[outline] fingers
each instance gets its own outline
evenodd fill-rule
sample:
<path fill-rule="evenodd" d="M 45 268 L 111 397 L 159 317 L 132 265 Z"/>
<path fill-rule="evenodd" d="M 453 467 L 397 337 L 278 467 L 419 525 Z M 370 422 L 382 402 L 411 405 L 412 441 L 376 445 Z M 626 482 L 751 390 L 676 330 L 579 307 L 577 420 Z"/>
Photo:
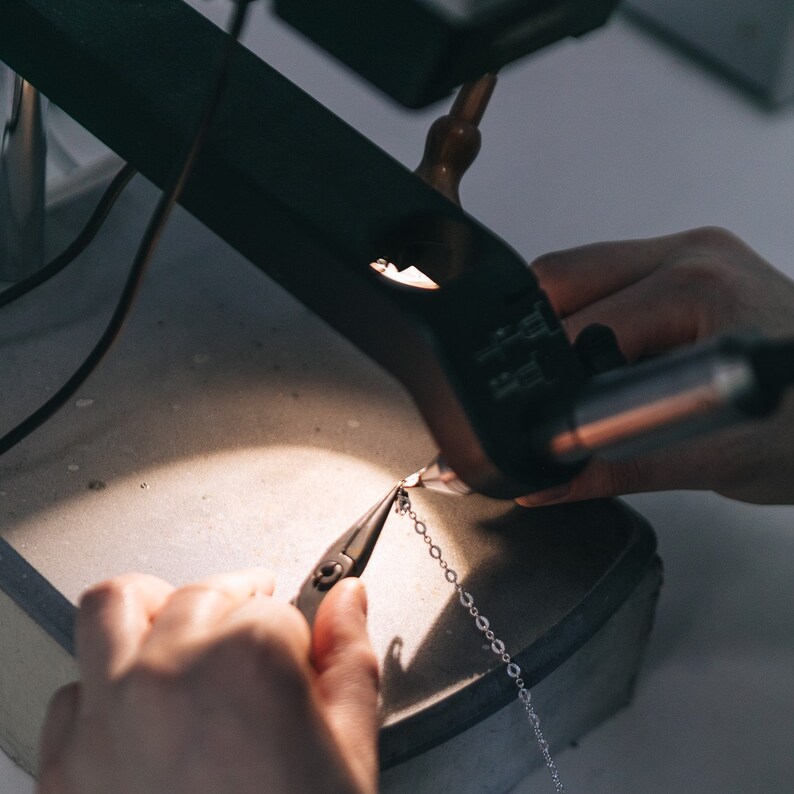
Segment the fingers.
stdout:
<path fill-rule="evenodd" d="M 569 315 L 562 323 L 570 337 L 574 340 L 581 330 L 592 323 L 599 323 L 609 326 L 615 333 L 622 352 L 631 362 L 645 355 L 652 355 L 695 341 L 706 332 L 703 321 L 703 306 L 710 299 L 699 292 L 696 283 L 671 279 L 669 274 L 656 272 Z"/>
<path fill-rule="evenodd" d="M 277 648 L 288 651 L 287 656 L 292 664 L 303 665 L 308 669 L 311 640 L 309 627 L 305 619 L 294 606 L 278 602 L 260 595 L 251 598 L 227 617 L 222 628 L 223 636 L 240 636 L 248 633 L 264 647 Z"/>
<path fill-rule="evenodd" d="M 159 578 L 142 574 L 127 574 L 91 587 L 81 596 L 75 627 L 77 654 L 82 679 L 87 683 L 85 697 L 90 703 L 96 691 L 123 673 L 135 657 L 150 629 L 151 622 L 174 588 Z"/>
<path fill-rule="evenodd" d="M 217 575 L 177 590 L 158 578 L 141 574 L 124 575 L 92 587 L 82 597 L 76 623 L 77 651 L 82 678 L 86 683 L 84 700 L 90 707 L 110 682 L 120 677 L 145 646 L 160 649 L 168 657 L 177 642 L 186 642 L 221 620 L 256 594 L 271 595 L 274 589 L 273 574 L 262 569 L 250 570 Z"/>
<path fill-rule="evenodd" d="M 45 720 L 40 743 L 40 769 L 50 768 L 62 754 L 73 731 L 79 707 L 80 691 L 80 685 L 75 682 L 60 688 L 55 694 L 50 702 Z"/>
<path fill-rule="evenodd" d="M 581 472 L 568 483 L 517 498 L 516 502 L 523 507 L 537 507 L 656 490 L 671 486 L 660 485 L 658 469 L 647 467 L 637 460 L 614 462 L 593 459 L 589 462 Z"/>
<path fill-rule="evenodd" d="M 681 235 L 670 235 L 651 239 L 599 243 L 544 255 L 533 262 L 532 268 L 558 314 L 565 317 L 612 293 L 636 283 L 653 273 L 668 254 L 680 244 Z"/>
<path fill-rule="evenodd" d="M 535 261 L 533 268 L 558 313 L 570 337 L 574 339 L 584 327 L 595 322 L 610 326 L 615 331 L 623 353 L 631 360 L 688 343 L 712 334 L 727 324 L 747 325 L 746 318 L 732 315 L 746 313 L 747 289 L 743 279 L 757 264 L 757 257 L 734 237 L 721 229 L 704 228 L 652 239 L 602 243 L 546 255 Z"/>
<path fill-rule="evenodd" d="M 636 493 L 680 489 L 717 489 L 721 483 L 731 481 L 735 476 L 735 433 L 729 430 L 713 435 L 711 444 L 704 446 L 694 441 L 681 441 L 662 451 L 642 457 L 618 461 L 593 458 L 569 483 L 516 498 L 517 504 L 527 507 L 535 507 Z M 715 460 L 730 461 L 721 467 L 713 465 Z"/>
<path fill-rule="evenodd" d="M 312 646 L 314 665 L 317 671 L 320 693 L 326 705 L 328 716 L 338 740 L 347 746 L 350 758 L 355 758 L 358 764 L 357 772 L 361 783 L 367 783 L 367 790 L 373 786 L 377 767 L 376 745 L 378 728 L 378 670 L 377 661 L 369 641 L 366 624 L 367 603 L 364 588 L 358 578 L 348 578 L 334 586 L 319 608 L 315 622 Z"/>
<path fill-rule="evenodd" d="M 215 575 L 174 590 L 163 604 L 145 642 L 147 652 L 169 654 L 177 644 L 188 644 L 203 637 L 210 630 L 232 613 L 256 597 L 272 595 L 276 581 L 271 572 L 261 568 L 253 568 L 235 572 Z"/>

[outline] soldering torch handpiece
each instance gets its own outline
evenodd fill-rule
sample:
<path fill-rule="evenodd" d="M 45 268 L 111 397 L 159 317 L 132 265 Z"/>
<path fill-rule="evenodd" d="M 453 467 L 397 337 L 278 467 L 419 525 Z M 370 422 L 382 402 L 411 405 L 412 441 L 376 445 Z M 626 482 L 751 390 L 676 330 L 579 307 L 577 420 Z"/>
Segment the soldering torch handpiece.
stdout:
<path fill-rule="evenodd" d="M 771 413 L 777 405 L 783 390 L 794 378 L 787 378 L 785 370 L 771 376 L 767 367 L 759 367 L 774 351 L 786 349 L 786 343 L 739 337 L 725 337 L 656 359 L 594 377 L 586 384 L 566 418 L 550 434 L 547 447 L 554 460 L 570 462 L 595 455 L 610 459 L 624 459 L 729 425 Z"/>
<path fill-rule="evenodd" d="M 645 362 L 595 376 L 586 382 L 566 413 L 558 421 L 538 429 L 536 452 L 557 462 L 572 463 L 584 461 L 594 455 L 613 460 L 629 458 L 675 442 L 749 419 L 761 417 L 775 410 L 785 389 L 794 384 L 794 340 L 773 341 L 749 337 L 730 336 L 721 338 Z M 431 489 L 454 494 L 472 493 L 440 455 L 419 474 L 420 484 Z"/>

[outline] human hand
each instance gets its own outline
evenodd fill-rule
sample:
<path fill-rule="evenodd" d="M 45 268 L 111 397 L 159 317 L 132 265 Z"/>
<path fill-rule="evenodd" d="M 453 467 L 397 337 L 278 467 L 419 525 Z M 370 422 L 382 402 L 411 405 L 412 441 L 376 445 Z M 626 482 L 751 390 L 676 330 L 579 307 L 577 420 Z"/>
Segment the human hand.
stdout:
<path fill-rule="evenodd" d="M 39 794 L 219 794 L 316 792 L 320 783 L 327 792 L 367 794 L 377 791 L 377 664 L 366 633 L 366 597 L 359 579 L 345 579 L 333 588 L 318 610 L 313 635 L 297 609 L 271 599 L 274 583 L 271 573 L 257 569 L 215 576 L 178 589 L 155 577 L 131 573 L 92 587 L 82 597 L 75 627 L 80 682 L 60 689 L 52 700 L 42 735 Z"/>
<path fill-rule="evenodd" d="M 589 323 L 607 324 L 614 330 L 623 353 L 631 361 L 726 332 L 738 330 L 756 330 L 770 338 L 794 337 L 794 284 L 736 237 L 722 229 L 704 228 L 653 239 L 602 243 L 546 255 L 533 262 L 533 268 L 572 340 Z M 727 496 L 756 503 L 794 503 L 794 394 L 788 393 L 775 416 L 680 443 L 653 454 L 618 462 L 593 459 L 570 483 L 517 499 L 523 506 L 535 506 L 636 492 L 675 489 L 710 489 Z"/>

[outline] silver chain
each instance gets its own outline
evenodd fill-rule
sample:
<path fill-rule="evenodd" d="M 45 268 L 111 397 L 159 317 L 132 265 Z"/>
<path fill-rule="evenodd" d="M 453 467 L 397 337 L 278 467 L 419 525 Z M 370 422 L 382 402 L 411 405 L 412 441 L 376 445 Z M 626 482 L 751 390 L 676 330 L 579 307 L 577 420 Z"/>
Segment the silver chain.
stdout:
<path fill-rule="evenodd" d="M 550 753 L 549 744 L 546 740 L 541 729 L 540 720 L 531 702 L 531 693 L 521 677 L 521 668 L 512 659 L 503 641 L 497 638 L 490 626 L 490 622 L 478 609 L 475 605 L 473 596 L 464 590 L 458 579 L 458 573 L 449 566 L 443 555 L 442 551 L 429 534 L 426 524 L 417 517 L 406 489 L 401 487 L 397 497 L 396 510 L 399 515 L 406 517 L 413 522 L 414 531 L 421 536 L 428 548 L 428 553 L 438 564 L 444 573 L 445 580 L 454 587 L 458 594 L 460 603 L 474 619 L 475 625 L 490 643 L 490 648 L 506 666 L 506 673 L 514 682 L 517 688 L 517 696 L 526 711 L 529 723 L 536 737 L 537 743 L 558 794 L 565 794 L 565 789 L 560 779 L 556 765 Z"/>

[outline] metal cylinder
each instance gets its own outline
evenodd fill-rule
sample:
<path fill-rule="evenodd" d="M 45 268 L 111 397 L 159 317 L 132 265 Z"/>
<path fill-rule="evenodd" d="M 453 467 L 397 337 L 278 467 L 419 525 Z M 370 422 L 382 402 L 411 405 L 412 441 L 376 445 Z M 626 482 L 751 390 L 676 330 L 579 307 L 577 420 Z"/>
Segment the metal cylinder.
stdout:
<path fill-rule="evenodd" d="M 46 135 L 45 102 L 36 89 L 0 61 L 0 125 L 2 129 L 2 138 L 0 142 L 0 281 L 18 281 L 41 267 L 44 261 L 45 184 L 46 168 Z"/>
<path fill-rule="evenodd" d="M 766 403 L 750 360 L 745 351 L 729 339 L 692 347 L 646 363 L 624 368 L 593 378 L 576 401 L 562 426 L 551 431 L 548 451 L 555 460 L 566 462 L 584 460 L 595 454 L 610 459 L 624 459 L 660 448 L 675 441 L 693 436 L 761 414 Z"/>

